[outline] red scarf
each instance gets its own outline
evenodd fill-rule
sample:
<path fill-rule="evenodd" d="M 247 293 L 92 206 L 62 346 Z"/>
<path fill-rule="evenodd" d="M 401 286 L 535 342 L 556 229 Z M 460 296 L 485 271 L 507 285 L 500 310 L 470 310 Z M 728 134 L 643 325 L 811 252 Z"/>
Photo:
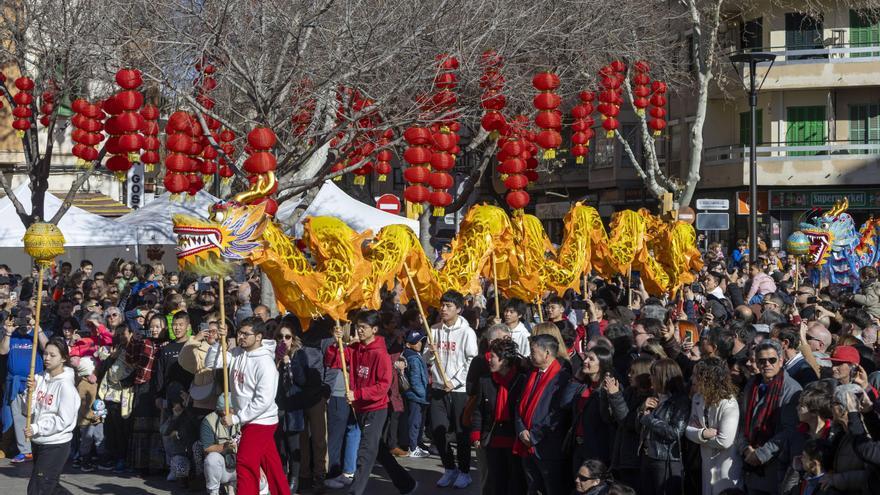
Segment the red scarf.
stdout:
<path fill-rule="evenodd" d="M 518 406 L 518 412 L 527 431 L 531 428 L 534 414 L 540 400 L 547 386 L 560 371 L 561 366 L 558 360 L 554 360 L 548 368 L 541 374 L 538 370 L 532 371 L 526 384 L 524 390 L 527 395 L 523 397 Z M 524 457 L 529 454 L 534 454 L 534 447 L 526 447 L 518 438 L 513 449 L 513 453 Z"/>
<path fill-rule="evenodd" d="M 775 419 L 779 409 L 778 401 L 782 393 L 784 381 L 784 372 L 780 371 L 766 386 L 763 401 L 759 410 L 755 410 L 759 401 L 759 389 L 763 383 L 760 376 L 756 377 L 756 381 L 748 398 L 745 410 L 746 415 L 744 425 L 745 433 L 749 445 L 754 448 L 758 448 L 768 441 L 775 433 Z"/>
<path fill-rule="evenodd" d="M 576 437 L 583 437 L 584 433 L 584 424 L 582 420 L 582 416 L 585 406 L 594 390 L 598 385 L 590 382 L 584 389 L 577 401 L 577 418 L 574 420 L 577 421 L 576 428 Z"/>
<path fill-rule="evenodd" d="M 495 405 L 494 414 L 493 418 L 495 423 L 507 421 L 511 420 L 510 408 L 508 404 L 509 392 L 509 388 L 516 374 L 517 368 L 511 367 L 507 374 L 503 375 L 493 372 L 491 375 L 494 382 L 498 385 L 497 398 Z"/>

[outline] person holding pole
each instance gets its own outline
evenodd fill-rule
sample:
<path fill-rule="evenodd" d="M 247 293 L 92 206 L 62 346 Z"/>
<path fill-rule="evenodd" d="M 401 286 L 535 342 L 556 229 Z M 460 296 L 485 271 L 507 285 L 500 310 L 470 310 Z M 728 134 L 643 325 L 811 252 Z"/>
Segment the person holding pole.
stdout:
<path fill-rule="evenodd" d="M 329 345 L 325 354 L 325 365 L 329 368 L 341 368 L 345 366 L 351 372 L 346 393 L 347 399 L 352 406 L 362 431 L 357 457 L 357 467 L 354 478 L 349 490 L 349 494 L 360 495 L 365 492 L 373 466 L 377 460 L 383 467 L 397 490 L 402 494 L 414 493 L 418 485 L 409 473 L 400 466 L 382 439 L 382 433 L 388 413 L 388 393 L 392 380 L 392 364 L 383 338 L 377 334 L 382 320 L 376 310 L 360 311 L 354 322 L 359 341 L 347 347 L 340 347 L 343 331 L 339 325 L 334 326 L 334 337 L 337 343 Z"/>
<path fill-rule="evenodd" d="M 43 361 L 45 370 L 29 379 L 29 390 L 33 390 L 31 400 L 33 408 L 29 424 L 24 428 L 24 434 L 32 443 L 34 461 L 31 475 L 27 490 L 27 495 L 42 495 L 55 493 L 61 473 L 70 453 L 70 446 L 76 426 L 80 404 L 80 398 L 75 386 L 74 370 L 67 366 L 69 355 L 68 348 L 61 337 L 54 337 L 44 346 Z"/>
<path fill-rule="evenodd" d="M 461 317 L 464 301 L 463 295 L 455 291 L 447 291 L 440 299 L 440 322 L 431 327 L 429 342 L 424 354 L 433 378 L 432 389 L 429 394 L 432 434 L 444 466 L 444 473 L 437 483 L 437 487 L 467 488 L 472 482 L 469 472 L 471 452 L 470 431 L 463 426 L 460 421 L 468 399 L 465 384 L 471 362 L 478 354 L 477 336 L 465 318 Z M 446 440 L 446 432 L 455 432 L 457 439 L 457 457 Z"/>
<path fill-rule="evenodd" d="M 261 468 L 266 477 L 271 495 L 289 495 L 290 491 L 273 436 L 278 425 L 278 408 L 275 401 L 278 386 L 279 374 L 275 365 L 275 341 L 266 338 L 267 328 L 264 322 L 253 317 L 242 322 L 237 333 L 238 347 L 227 353 L 222 352 L 220 343 L 215 343 L 208 352 L 205 360 L 207 366 L 217 369 L 228 363 L 231 393 L 231 410 L 223 415 L 221 422 L 224 426 L 240 425 L 242 434 L 237 449 L 236 479 L 237 477 L 237 495 L 257 495 L 259 491 Z M 221 325 L 219 331 L 222 340 L 226 339 L 226 325 Z"/>
<path fill-rule="evenodd" d="M 32 460 L 31 445 L 24 432 L 27 422 L 25 413 L 27 380 L 32 367 L 31 362 L 32 354 L 36 353 L 33 365 L 33 373 L 38 374 L 43 372 L 42 354 L 34 352 L 33 344 L 35 327 L 35 321 L 31 309 L 27 307 L 20 307 L 17 317 L 8 319 L 5 323 L 4 332 L 0 339 L 0 356 L 7 356 L 7 373 L 3 393 L 2 421 L 4 431 L 13 426 L 19 454 L 10 461 L 16 464 Z M 40 328 L 37 332 L 38 350 L 44 349 L 49 339 Z"/>

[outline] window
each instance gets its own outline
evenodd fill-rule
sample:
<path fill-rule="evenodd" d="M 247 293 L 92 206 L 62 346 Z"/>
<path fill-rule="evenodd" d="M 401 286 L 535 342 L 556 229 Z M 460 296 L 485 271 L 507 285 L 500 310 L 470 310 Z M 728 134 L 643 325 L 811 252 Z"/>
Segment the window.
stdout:
<path fill-rule="evenodd" d="M 628 145 L 636 159 L 637 160 L 644 161 L 642 150 L 640 134 L 637 124 L 624 124 L 622 127 L 621 132 Z M 633 166 L 631 158 L 621 144 L 621 149 L 622 163 L 624 167 L 628 167 Z M 643 164 L 639 163 L 640 167 Z"/>
<path fill-rule="evenodd" d="M 763 46 L 763 35 L 762 18 L 758 18 L 744 22 L 741 28 L 740 39 L 742 51 L 761 51 Z"/>
<path fill-rule="evenodd" d="M 859 10 L 850 10 L 850 47 L 854 48 L 880 46 L 880 16 L 877 11 Z M 849 55 L 853 58 L 875 56 L 880 56 L 880 52 L 866 52 L 864 53 L 854 53 Z"/>
<path fill-rule="evenodd" d="M 790 51 L 799 50 L 810 50 L 821 49 L 824 47 L 823 38 L 823 25 L 822 20 L 800 13 L 786 13 L 785 18 L 786 40 L 786 50 Z M 800 55 L 786 56 L 790 60 L 797 60 L 823 58 L 827 58 L 827 55 L 821 54 L 810 54 L 808 55 Z"/>
<path fill-rule="evenodd" d="M 826 106 L 798 106 L 787 108 L 787 119 L 786 146 L 820 146 L 826 144 Z M 816 151 L 789 151 L 786 156 L 809 156 L 825 153 Z"/>
<path fill-rule="evenodd" d="M 751 122 L 750 111 L 739 113 L 739 124 L 740 144 L 743 146 L 750 146 L 751 132 Z M 764 143 L 763 136 L 763 114 L 762 109 L 756 109 L 756 142 L 759 146 Z"/>
<path fill-rule="evenodd" d="M 851 143 L 858 144 L 880 144 L 880 105 L 876 104 L 861 104 L 859 105 L 850 105 L 850 122 L 849 139 Z M 859 150 L 850 153 L 859 154 L 867 154 L 867 150 Z"/>
<path fill-rule="evenodd" d="M 593 169 L 599 169 L 612 167 L 614 163 L 616 137 L 612 138 L 605 138 L 604 132 L 599 132 L 597 137 L 594 138 L 589 157 L 592 161 Z M 603 131 L 600 127 L 598 131 Z"/>

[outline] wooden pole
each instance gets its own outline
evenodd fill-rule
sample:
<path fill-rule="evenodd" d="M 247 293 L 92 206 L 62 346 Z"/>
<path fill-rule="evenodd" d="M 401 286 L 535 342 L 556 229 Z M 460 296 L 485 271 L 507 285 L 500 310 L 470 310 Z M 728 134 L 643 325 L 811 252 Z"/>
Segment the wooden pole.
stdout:
<path fill-rule="evenodd" d="M 628 306 L 632 306 L 632 269 L 631 264 L 628 269 L 627 276 L 627 284 L 628 302 Z"/>
<path fill-rule="evenodd" d="M 544 322 L 543 312 L 542 307 L 542 300 L 540 296 L 536 299 L 537 310 L 538 308 L 539 323 Z"/>
<path fill-rule="evenodd" d="M 496 259 L 494 253 L 491 255 L 491 259 L 493 275 L 494 293 L 495 302 L 496 318 L 500 319 L 500 305 L 499 292 L 497 278 L 497 274 Z"/>
<path fill-rule="evenodd" d="M 223 330 L 221 338 L 221 343 L 223 374 L 224 413 L 227 417 L 230 413 L 229 382 L 228 372 L 227 341 L 226 315 L 225 306 L 225 283 L 224 278 L 221 274 L 218 278 L 220 317 L 220 324 Z"/>
<path fill-rule="evenodd" d="M 348 397 L 350 390 L 351 392 L 350 386 L 347 364 L 345 356 L 345 350 L 344 343 L 341 337 L 337 337 L 336 341 L 340 356 L 341 363 L 344 380 L 344 384 L 346 393 L 346 397 Z M 341 328 L 340 322 L 337 318 L 335 321 L 337 328 Z"/>
<path fill-rule="evenodd" d="M 35 316 L 35 323 L 33 333 L 32 351 L 31 355 L 27 394 L 26 417 L 25 426 L 31 425 L 32 403 L 34 389 L 31 383 L 34 383 L 35 368 L 38 345 L 38 337 L 40 330 L 40 316 L 42 304 L 42 296 L 45 265 L 40 263 Z"/>
<path fill-rule="evenodd" d="M 419 310 L 424 327 L 427 333 L 427 338 L 430 345 L 432 346 L 435 363 L 437 365 L 438 371 L 445 386 L 451 390 L 452 386 L 447 377 L 441 360 L 436 348 L 429 324 L 428 323 L 424 309 L 421 303 L 420 298 L 409 268 L 407 264 L 404 261 L 404 266 L 417 306 Z"/>

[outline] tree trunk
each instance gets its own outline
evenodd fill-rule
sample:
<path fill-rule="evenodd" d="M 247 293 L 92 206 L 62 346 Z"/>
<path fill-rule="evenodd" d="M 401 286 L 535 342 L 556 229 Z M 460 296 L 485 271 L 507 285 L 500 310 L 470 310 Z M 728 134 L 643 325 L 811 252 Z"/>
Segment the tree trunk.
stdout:
<path fill-rule="evenodd" d="M 699 84 L 696 113 L 694 122 L 691 130 L 690 143 L 690 148 L 689 167 L 686 181 L 678 202 L 681 206 L 688 205 L 691 203 L 695 190 L 700 180 L 700 171 L 702 159 L 703 145 L 703 128 L 706 120 L 709 86 L 712 76 L 711 71 L 705 73 L 700 75 L 698 80 Z"/>
<path fill-rule="evenodd" d="M 430 232 L 430 219 L 431 211 L 428 207 L 422 214 L 419 219 L 419 239 L 423 250 L 430 261 L 433 262 L 435 256 L 434 249 L 430 242 L 431 237 Z"/>
<path fill-rule="evenodd" d="M 260 297 L 261 303 L 267 306 L 272 316 L 277 316 L 279 313 L 273 286 L 267 275 L 264 271 L 260 270 L 260 286 L 261 284 Z"/>

